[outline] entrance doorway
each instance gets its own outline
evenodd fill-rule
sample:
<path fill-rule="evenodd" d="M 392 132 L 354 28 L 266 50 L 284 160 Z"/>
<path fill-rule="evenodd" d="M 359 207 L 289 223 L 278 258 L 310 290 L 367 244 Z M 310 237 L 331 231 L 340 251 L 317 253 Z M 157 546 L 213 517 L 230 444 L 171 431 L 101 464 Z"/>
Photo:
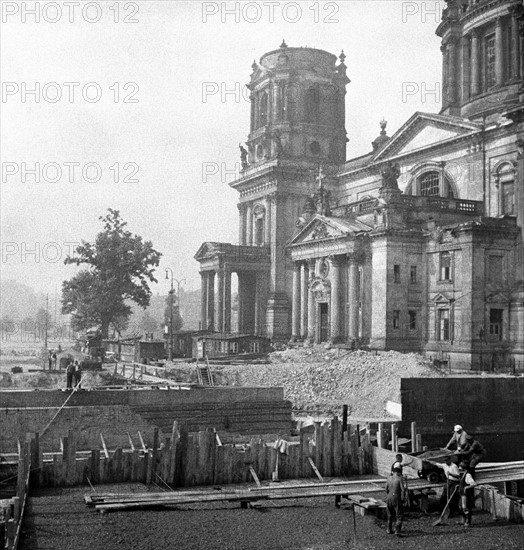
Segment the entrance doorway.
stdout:
<path fill-rule="evenodd" d="M 329 338 L 329 318 L 328 303 L 319 303 L 319 316 L 320 320 L 319 331 L 319 342 L 327 342 Z"/>

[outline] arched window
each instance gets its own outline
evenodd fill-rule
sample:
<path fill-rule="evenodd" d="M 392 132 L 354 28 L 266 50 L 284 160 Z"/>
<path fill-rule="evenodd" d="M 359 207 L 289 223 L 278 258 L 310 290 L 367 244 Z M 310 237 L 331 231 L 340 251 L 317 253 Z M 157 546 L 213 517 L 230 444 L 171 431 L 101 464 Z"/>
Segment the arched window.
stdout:
<path fill-rule="evenodd" d="M 257 246 L 262 246 L 268 243 L 265 243 L 265 208 L 261 205 L 256 205 L 253 212 L 254 222 L 254 244 Z"/>
<path fill-rule="evenodd" d="M 278 84 L 276 98 L 276 116 L 278 120 L 286 120 L 286 94 L 287 94 L 285 81 Z"/>
<path fill-rule="evenodd" d="M 414 180 L 406 189 L 406 194 L 434 197 L 455 198 L 455 195 L 451 181 L 447 176 L 443 174 L 442 170 L 428 170 L 421 173 Z"/>
<path fill-rule="evenodd" d="M 318 122 L 320 103 L 320 90 L 318 84 L 309 88 L 306 93 L 305 100 L 305 121 L 312 123 L 316 123 Z"/>
<path fill-rule="evenodd" d="M 259 122 L 258 126 L 265 126 L 268 121 L 268 96 L 266 92 L 262 92 L 259 103 Z"/>
<path fill-rule="evenodd" d="M 500 200 L 499 198 L 500 210 L 500 215 L 515 215 L 514 186 L 515 174 L 513 165 L 509 163 L 505 163 L 497 170 L 497 181 L 499 186 Z"/>

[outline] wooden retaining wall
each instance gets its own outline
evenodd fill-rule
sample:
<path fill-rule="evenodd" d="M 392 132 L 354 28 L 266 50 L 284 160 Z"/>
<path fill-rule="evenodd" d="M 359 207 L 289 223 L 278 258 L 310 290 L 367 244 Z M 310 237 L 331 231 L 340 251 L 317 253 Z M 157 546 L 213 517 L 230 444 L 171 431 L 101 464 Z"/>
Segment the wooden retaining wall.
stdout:
<path fill-rule="evenodd" d="M 495 487 L 490 485 L 481 485 L 476 488 L 476 492 L 480 495 L 481 509 L 490 513 L 494 519 L 501 518 L 520 523 L 524 522 L 524 499 L 520 498 L 516 498 L 501 492 Z"/>
<path fill-rule="evenodd" d="M 152 447 L 139 449 L 118 447 L 110 453 L 103 442 L 103 449 L 94 449 L 89 452 L 77 452 L 75 444 L 75 433 L 71 431 L 61 439 L 62 452 L 52 453 L 52 459 L 43 460 L 42 452 L 37 448 L 34 458 L 40 466 L 34 470 L 34 485 L 48 487 L 124 482 L 134 482 L 165 484 L 175 487 L 246 482 L 255 480 L 251 468 L 259 480 L 271 480 L 278 461 L 278 479 L 310 478 L 318 475 L 328 477 L 372 472 L 372 454 L 368 435 L 359 436 L 356 427 L 348 426 L 346 431 L 342 431 L 342 424 L 337 417 L 329 422 L 315 423 L 314 433 L 301 435 L 297 441 L 288 442 L 286 452 L 280 452 L 272 445 L 260 439 L 252 439 L 247 445 L 221 445 L 214 429 L 197 432 L 187 432 L 178 422 L 174 422 L 170 437 L 161 438 L 158 428 L 154 430 Z M 319 474 L 314 471 L 312 460 Z"/>

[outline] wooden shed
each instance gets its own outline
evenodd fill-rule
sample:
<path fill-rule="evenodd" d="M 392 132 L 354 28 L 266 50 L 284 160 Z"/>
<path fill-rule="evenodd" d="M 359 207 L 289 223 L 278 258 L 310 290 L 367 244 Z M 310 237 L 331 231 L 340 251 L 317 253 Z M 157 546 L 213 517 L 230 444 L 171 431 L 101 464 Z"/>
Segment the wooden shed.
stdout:
<path fill-rule="evenodd" d="M 193 337 L 193 357 L 199 359 L 207 357 L 210 358 L 219 358 L 231 356 L 246 355 L 262 355 L 270 352 L 270 339 L 261 336 L 230 333 L 212 333 Z"/>

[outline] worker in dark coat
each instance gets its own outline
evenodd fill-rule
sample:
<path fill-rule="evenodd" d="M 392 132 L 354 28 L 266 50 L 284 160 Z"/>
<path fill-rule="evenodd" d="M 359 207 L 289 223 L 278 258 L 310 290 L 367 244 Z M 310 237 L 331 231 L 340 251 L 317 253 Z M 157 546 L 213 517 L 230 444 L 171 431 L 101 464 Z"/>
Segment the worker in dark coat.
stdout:
<path fill-rule="evenodd" d="M 480 461 L 484 460 L 487 454 L 486 450 L 483 446 L 479 441 L 474 439 L 472 436 L 468 436 L 466 440 L 466 448 L 462 451 L 462 455 L 469 463 L 468 472 L 475 478 L 475 468 Z"/>
<path fill-rule="evenodd" d="M 477 484 L 468 470 L 468 465 L 467 461 L 462 461 L 459 466 L 459 469 L 461 477 L 459 483 L 460 503 L 463 516 L 463 523 L 464 527 L 471 527 L 471 521 L 472 509 L 474 506 L 474 488 Z"/>
<path fill-rule="evenodd" d="M 401 470 L 398 466 L 393 469 L 393 473 L 389 477 L 386 482 L 386 497 L 388 524 L 387 533 L 401 536 L 404 509 L 403 504 L 405 497 L 405 491 L 403 483 Z M 393 523 L 395 523 L 395 530 L 393 530 Z"/>
<path fill-rule="evenodd" d="M 67 364 L 66 371 L 66 375 L 67 389 L 72 389 L 73 385 L 73 380 L 75 371 L 75 367 L 72 361 Z"/>
<path fill-rule="evenodd" d="M 82 374 L 80 365 L 78 361 L 74 361 L 74 370 L 75 368 L 73 375 L 74 380 L 74 384 L 77 389 L 81 389 L 80 383 L 81 383 Z"/>

